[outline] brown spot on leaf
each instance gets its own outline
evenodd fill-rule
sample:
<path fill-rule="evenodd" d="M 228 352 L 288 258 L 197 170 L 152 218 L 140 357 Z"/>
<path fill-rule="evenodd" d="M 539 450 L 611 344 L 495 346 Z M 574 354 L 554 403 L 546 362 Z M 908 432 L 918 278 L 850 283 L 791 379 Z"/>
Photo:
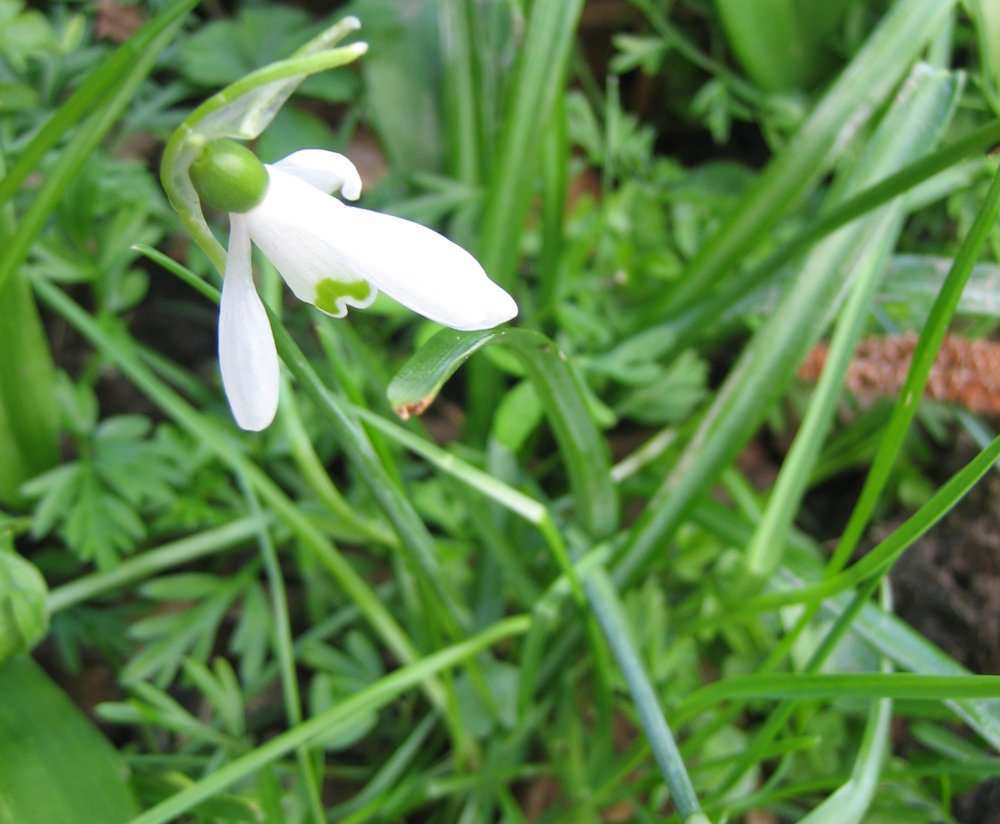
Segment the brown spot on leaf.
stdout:
<path fill-rule="evenodd" d="M 412 403 L 404 403 L 393 408 L 396 413 L 403 421 L 410 419 L 411 416 L 421 416 L 433 402 L 435 396 L 431 395 Z"/>

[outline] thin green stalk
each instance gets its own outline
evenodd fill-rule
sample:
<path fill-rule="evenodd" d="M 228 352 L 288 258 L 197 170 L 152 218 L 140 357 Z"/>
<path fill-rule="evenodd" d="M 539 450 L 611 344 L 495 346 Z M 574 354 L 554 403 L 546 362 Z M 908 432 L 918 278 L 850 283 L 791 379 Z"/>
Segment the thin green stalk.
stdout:
<path fill-rule="evenodd" d="M 144 551 L 141 555 L 123 561 L 111 571 L 93 573 L 76 579 L 51 591 L 47 601 L 48 611 L 52 614 L 106 593 L 112 590 L 205 556 L 230 549 L 243 543 L 254 536 L 262 526 L 270 522 L 271 516 L 258 515 L 240 519 L 223 526 L 172 542 L 157 548 Z"/>
<path fill-rule="evenodd" d="M 1000 699 L 1000 676 L 987 675 L 947 676 L 935 676 L 907 673 L 866 673 L 834 674 L 771 673 L 762 675 L 734 676 L 702 687 L 687 698 L 678 709 L 677 717 L 686 719 L 721 701 L 735 699 L 801 700 L 834 699 L 847 697 L 886 698 L 940 701 L 946 698 L 969 698 Z"/>
<path fill-rule="evenodd" d="M 681 819 L 687 823 L 700 813 L 700 807 L 684 763 L 663 713 L 653 687 L 629 638 L 628 624 L 611 581 L 602 570 L 587 575 L 585 587 L 595 614 L 631 693 L 645 734 Z"/>
<path fill-rule="evenodd" d="M 426 681 L 433 676 L 509 637 L 525 633 L 531 626 L 531 618 L 522 615 L 509 618 L 466 640 L 423 658 L 382 678 L 374 684 L 218 769 L 134 819 L 130 824 L 162 824 L 184 814 L 203 802 L 299 747 L 331 733 L 345 723 L 349 723 L 361 713 L 379 709 L 407 690 Z"/>
<path fill-rule="evenodd" d="M 259 525 L 257 533 L 259 547 L 268 582 L 272 605 L 274 628 L 273 645 L 279 665 L 286 718 L 290 728 L 302 722 L 301 702 L 295 668 L 295 659 L 287 599 L 282 573 L 275 548 L 267 524 Z M 308 807 L 315 824 L 324 824 L 325 820 L 320 788 L 316 773 L 316 766 L 312 761 L 308 748 L 304 744 L 296 748 L 296 755 L 306 792 Z M 252 514 L 258 517 L 261 513 L 260 506 L 252 487 L 246 479 L 240 478 Z"/>
<path fill-rule="evenodd" d="M 1000 213 L 1000 170 L 998 170 L 977 218 L 963 242 L 928 316 L 914 351 L 910 367 L 861 493 L 830 561 L 828 574 L 834 575 L 845 565 L 865 530 L 888 480 L 911 423 L 921 401 L 933 365 L 964 288 L 987 241 L 993 232 Z"/>
<path fill-rule="evenodd" d="M 788 533 L 833 420 L 844 377 L 856 346 L 866 326 L 870 307 L 886 262 L 901 225 L 901 209 L 897 206 L 887 209 L 872 229 L 869 241 L 861 258 L 855 266 L 856 282 L 837 323 L 821 378 L 769 497 L 768 505 L 745 555 L 745 564 L 752 580 L 765 581 L 780 564 Z"/>

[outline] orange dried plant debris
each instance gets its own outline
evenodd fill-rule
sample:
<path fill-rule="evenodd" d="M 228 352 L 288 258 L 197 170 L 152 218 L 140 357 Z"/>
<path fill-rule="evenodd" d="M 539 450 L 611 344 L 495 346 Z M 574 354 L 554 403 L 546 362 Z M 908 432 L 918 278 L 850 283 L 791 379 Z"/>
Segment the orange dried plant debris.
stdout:
<path fill-rule="evenodd" d="M 926 397 L 962 406 L 972 412 L 993 415 L 1000 414 L 1000 343 L 981 339 L 971 339 L 949 334 L 944 340 L 937 359 L 931 370 L 926 391 Z M 897 394 L 902 387 L 911 362 L 917 339 L 916 334 L 866 339 L 859 344 L 846 375 L 846 387 L 865 401 Z M 806 381 L 817 381 L 824 368 L 829 346 L 823 342 L 814 348 L 800 367 L 799 376 Z"/>
<path fill-rule="evenodd" d="M 145 16 L 140 6 L 130 5 L 120 5 L 113 0 L 98 0 L 96 6 L 95 35 L 97 39 L 106 39 L 118 43 L 123 43 L 142 25 Z"/>

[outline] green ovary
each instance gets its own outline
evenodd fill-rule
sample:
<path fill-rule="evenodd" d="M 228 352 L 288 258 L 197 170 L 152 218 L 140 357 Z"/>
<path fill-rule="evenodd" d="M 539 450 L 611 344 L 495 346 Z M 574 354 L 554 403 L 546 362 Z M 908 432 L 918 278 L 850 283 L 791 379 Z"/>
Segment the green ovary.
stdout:
<path fill-rule="evenodd" d="M 348 298 L 359 303 L 363 303 L 369 300 L 372 294 L 372 288 L 367 281 L 361 280 L 345 282 L 327 278 L 322 280 L 317 284 L 314 301 L 315 306 L 328 314 L 340 317 L 347 313 L 338 306 L 338 301 Z"/>

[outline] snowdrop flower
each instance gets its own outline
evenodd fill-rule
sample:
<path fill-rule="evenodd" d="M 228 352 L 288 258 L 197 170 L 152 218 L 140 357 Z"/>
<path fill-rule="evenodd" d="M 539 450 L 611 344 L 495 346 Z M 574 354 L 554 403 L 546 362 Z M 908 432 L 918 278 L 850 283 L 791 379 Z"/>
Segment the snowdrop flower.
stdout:
<path fill-rule="evenodd" d="M 457 330 L 487 329 L 514 318 L 518 308 L 510 295 L 492 281 L 473 256 L 441 235 L 412 221 L 346 205 L 332 195 L 355 201 L 361 194 L 361 179 L 354 165 L 342 155 L 322 150 L 301 150 L 272 165 L 263 165 L 241 144 L 225 139 L 207 144 L 191 167 L 191 179 L 202 201 L 230 214 L 230 233 L 219 317 L 219 358 L 224 390 L 237 423 L 243 429 L 258 431 L 269 425 L 276 414 L 279 386 L 278 358 L 268 318 L 254 285 L 251 267 L 251 242 L 258 245 L 297 297 L 334 317 L 345 317 L 348 307 L 364 308 L 372 304 L 379 290 L 421 315 Z"/>

